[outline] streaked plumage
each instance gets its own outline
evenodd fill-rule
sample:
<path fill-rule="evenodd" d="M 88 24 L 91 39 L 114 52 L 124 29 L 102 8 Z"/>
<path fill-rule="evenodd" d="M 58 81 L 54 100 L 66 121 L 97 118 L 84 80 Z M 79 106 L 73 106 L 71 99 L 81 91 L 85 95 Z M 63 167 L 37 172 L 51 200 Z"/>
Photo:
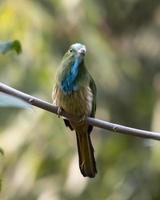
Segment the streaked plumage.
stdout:
<path fill-rule="evenodd" d="M 61 64 L 58 70 L 56 78 L 56 84 L 54 88 L 52 96 L 53 100 L 53 104 L 54 104 L 63 109 L 68 113 L 72 114 L 74 116 L 80 117 L 95 116 L 96 106 L 96 87 L 93 79 L 86 68 L 84 63 L 84 59 L 86 51 L 86 47 L 79 43 L 71 45 L 71 46 L 64 56 Z M 96 165 L 94 157 L 94 151 L 91 143 L 90 134 L 92 130 L 92 126 L 86 124 L 85 120 L 80 123 L 76 123 L 68 120 L 64 120 L 66 125 L 66 126 L 70 127 L 71 130 L 75 130 L 76 134 L 78 151 L 79 157 L 79 165 L 81 172 L 83 176 L 94 177 L 97 171 L 96 169 Z"/>

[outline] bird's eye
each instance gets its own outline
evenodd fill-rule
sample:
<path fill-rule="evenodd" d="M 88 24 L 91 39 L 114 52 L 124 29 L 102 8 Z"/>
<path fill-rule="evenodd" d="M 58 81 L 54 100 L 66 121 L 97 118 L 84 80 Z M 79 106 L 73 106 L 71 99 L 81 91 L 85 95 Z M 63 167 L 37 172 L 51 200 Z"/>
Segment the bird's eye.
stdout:
<path fill-rule="evenodd" d="M 73 52 L 73 49 L 70 49 L 69 52 Z"/>

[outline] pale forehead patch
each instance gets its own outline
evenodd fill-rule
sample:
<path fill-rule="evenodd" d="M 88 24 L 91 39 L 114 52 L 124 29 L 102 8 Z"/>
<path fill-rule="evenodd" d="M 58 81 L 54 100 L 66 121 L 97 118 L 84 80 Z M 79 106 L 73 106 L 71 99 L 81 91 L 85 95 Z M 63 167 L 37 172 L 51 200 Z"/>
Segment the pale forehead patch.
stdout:
<path fill-rule="evenodd" d="M 84 49 L 85 53 L 86 51 L 86 46 L 80 43 L 76 43 L 72 45 L 71 44 L 71 48 L 76 49 L 74 50 L 79 51 L 80 49 Z"/>

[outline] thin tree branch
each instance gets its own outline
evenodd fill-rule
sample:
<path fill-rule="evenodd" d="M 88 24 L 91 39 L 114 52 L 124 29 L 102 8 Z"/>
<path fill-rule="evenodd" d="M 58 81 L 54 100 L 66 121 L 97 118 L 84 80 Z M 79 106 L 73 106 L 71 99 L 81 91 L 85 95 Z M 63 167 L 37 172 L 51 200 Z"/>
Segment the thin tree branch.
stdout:
<path fill-rule="evenodd" d="M 92 125 L 93 126 L 101 128 L 112 131 L 112 132 L 119 133 L 127 135 L 135 136 L 143 138 L 148 138 L 156 140 L 160 140 L 160 133 L 156 132 L 147 131 L 133 128 L 128 127 L 121 125 L 116 124 L 108 122 L 94 118 L 88 117 L 86 120 L 88 124 Z M 23 100 L 32 105 L 40 108 L 47 111 L 57 114 L 58 110 L 58 107 L 52 105 L 52 104 L 42 100 L 35 97 L 22 92 L 15 89 L 4 84 L 0 82 L 0 91 Z M 70 115 L 62 110 L 60 114 L 62 116 L 71 120 L 79 120 L 79 119 Z"/>

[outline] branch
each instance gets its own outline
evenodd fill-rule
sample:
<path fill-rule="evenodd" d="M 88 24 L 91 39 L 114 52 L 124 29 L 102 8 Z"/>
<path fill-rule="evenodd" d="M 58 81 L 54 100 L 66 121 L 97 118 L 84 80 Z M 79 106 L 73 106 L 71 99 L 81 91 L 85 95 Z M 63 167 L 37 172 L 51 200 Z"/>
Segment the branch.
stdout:
<path fill-rule="evenodd" d="M 119 133 L 127 135 L 135 136 L 143 138 L 153 139 L 156 140 L 160 140 L 160 133 L 156 132 L 147 131 L 133 128 L 127 127 L 125 126 L 112 123 L 101 120 L 95 118 L 87 117 L 86 122 L 90 125 L 108 130 L 113 131 L 111 132 Z M 8 86 L 0 82 L 0 91 L 23 100 L 28 103 L 32 105 L 55 114 L 57 114 L 58 108 L 58 107 L 52 105 L 52 104 L 42 100 L 35 97 L 22 92 Z M 78 118 L 72 116 L 64 111 L 61 111 L 60 115 L 64 117 L 74 121 L 78 120 Z"/>

